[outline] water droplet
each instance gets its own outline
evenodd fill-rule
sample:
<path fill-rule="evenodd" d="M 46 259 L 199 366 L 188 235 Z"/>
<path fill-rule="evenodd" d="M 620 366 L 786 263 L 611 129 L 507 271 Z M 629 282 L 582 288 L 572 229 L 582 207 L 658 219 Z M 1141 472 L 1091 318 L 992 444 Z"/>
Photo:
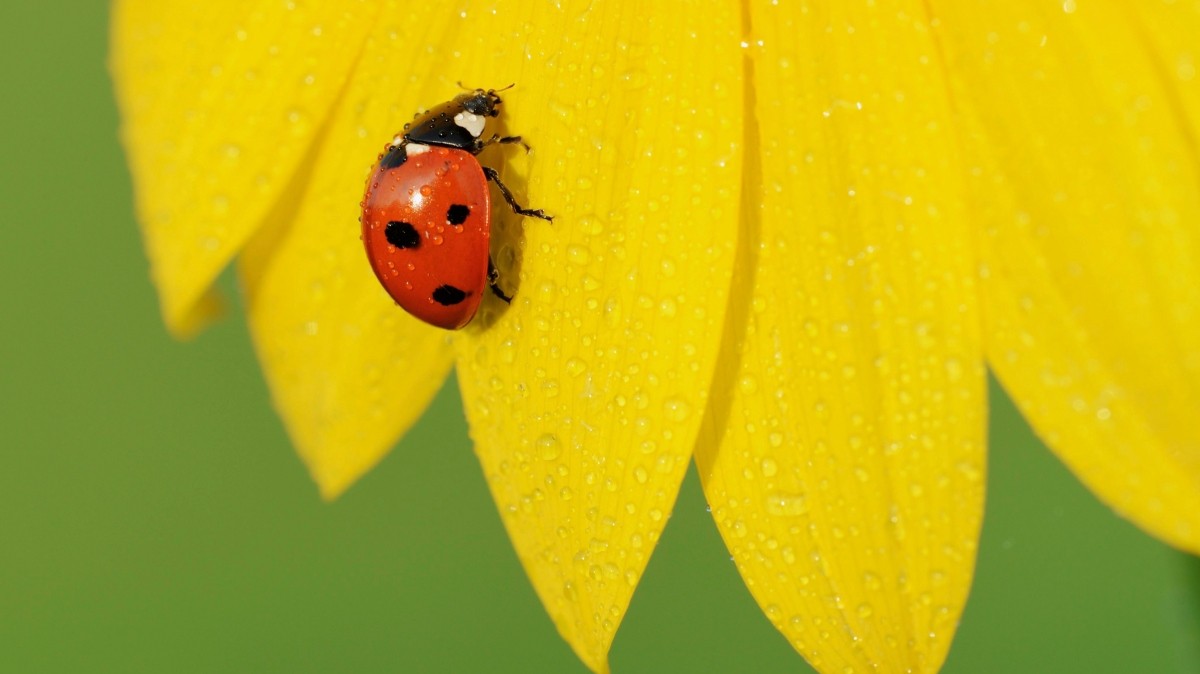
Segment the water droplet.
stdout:
<path fill-rule="evenodd" d="M 571 358 L 566 361 L 565 368 L 569 376 L 577 376 L 586 371 L 587 366 L 586 362 L 578 358 Z"/>
<path fill-rule="evenodd" d="M 515 361 L 516 355 L 515 341 L 510 338 L 501 342 L 498 349 L 500 362 L 507 364 L 511 364 Z"/>
<path fill-rule="evenodd" d="M 773 515 L 784 516 L 797 516 L 807 513 L 806 497 L 802 494 L 792 494 L 775 492 L 767 495 L 765 504 L 767 512 Z"/>
<path fill-rule="evenodd" d="M 567 260 L 572 263 L 581 266 L 587 264 L 590 259 L 590 251 L 587 247 L 578 245 L 572 245 L 567 247 L 566 254 Z"/>
<path fill-rule="evenodd" d="M 760 463 L 761 472 L 763 476 L 769 478 L 775 476 L 778 471 L 778 465 L 776 461 L 769 457 L 764 457 Z"/>
<path fill-rule="evenodd" d="M 604 303 L 603 316 L 608 327 L 613 328 L 620 327 L 621 317 L 621 310 L 620 303 L 614 298 L 610 298 Z"/>
<path fill-rule="evenodd" d="M 686 420 L 690 414 L 690 407 L 686 401 L 678 398 L 668 398 L 664 404 L 664 411 L 667 419 L 677 423 Z"/>
<path fill-rule="evenodd" d="M 297 134 L 302 133 L 307 129 L 309 120 L 307 113 L 303 110 L 298 108 L 292 108 L 286 111 L 286 120 L 292 127 L 292 132 Z"/>
<path fill-rule="evenodd" d="M 972 482 L 978 482 L 982 477 L 982 472 L 977 464 L 973 462 L 964 461 L 957 464 L 957 468 L 964 476 L 968 480 Z"/>
<path fill-rule="evenodd" d="M 554 434 L 548 433 L 539 437 L 536 442 L 538 456 L 544 460 L 553 460 L 559 457 L 561 453 L 561 445 L 557 437 Z"/>
<path fill-rule="evenodd" d="M 738 383 L 739 389 L 743 394 L 752 394 L 758 390 L 758 383 L 755 377 L 748 375 L 741 378 Z"/>
<path fill-rule="evenodd" d="M 956 359 L 948 359 L 945 363 L 946 374 L 949 382 L 954 383 L 961 380 L 963 373 L 963 368 L 960 362 Z"/>
<path fill-rule="evenodd" d="M 671 473 L 676 464 L 676 457 L 669 454 L 663 454 L 656 458 L 655 467 L 656 472 L 664 474 Z"/>

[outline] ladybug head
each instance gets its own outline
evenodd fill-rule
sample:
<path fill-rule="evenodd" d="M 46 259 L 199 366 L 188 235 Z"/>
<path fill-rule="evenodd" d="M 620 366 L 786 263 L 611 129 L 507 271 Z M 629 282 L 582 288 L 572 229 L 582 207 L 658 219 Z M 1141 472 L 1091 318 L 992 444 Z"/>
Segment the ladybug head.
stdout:
<path fill-rule="evenodd" d="M 466 111 L 479 116 L 494 117 L 499 115 L 499 105 L 503 102 L 495 90 L 489 90 L 477 89 L 469 93 L 461 95 L 455 99 Z"/>
<path fill-rule="evenodd" d="M 492 137 L 492 119 L 498 116 L 501 100 L 496 90 L 474 89 L 417 116 L 405 130 L 403 137 L 407 142 L 462 149 L 477 154 L 485 145 L 484 139 Z"/>

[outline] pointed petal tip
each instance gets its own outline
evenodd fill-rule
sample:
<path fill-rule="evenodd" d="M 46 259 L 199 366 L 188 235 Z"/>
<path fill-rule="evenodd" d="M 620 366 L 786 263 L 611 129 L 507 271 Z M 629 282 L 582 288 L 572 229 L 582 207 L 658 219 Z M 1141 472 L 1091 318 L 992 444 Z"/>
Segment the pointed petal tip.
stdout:
<path fill-rule="evenodd" d="M 953 81 L 967 163 L 973 215 L 977 222 L 986 357 L 1000 381 L 1042 439 L 1099 499 L 1152 535 L 1186 551 L 1200 550 L 1200 434 L 1192 418 L 1200 402 L 1200 317 L 1200 266 L 1197 262 L 1200 170 L 1193 141 L 1199 90 L 1170 75 L 1170 67 L 1200 25 L 1195 3 L 1138 3 L 1138 9 L 1104 5 L 1079 13 L 1050 12 L 1034 17 L 1011 5 L 993 4 L 976 8 L 938 2 L 943 31 L 941 45 L 960 74 Z M 1078 157 L 1088 157 L 1084 170 L 1060 170 L 1078 164 Z"/>
<path fill-rule="evenodd" d="M 217 293 L 211 289 L 193 303 L 182 307 L 168 306 L 168 302 L 160 290 L 161 312 L 165 326 L 173 338 L 182 341 L 190 341 L 211 324 L 224 317 L 227 309 L 226 301 Z"/>
<path fill-rule="evenodd" d="M 314 476 L 320 498 L 326 503 L 331 503 L 335 501 L 352 485 L 355 480 L 324 481 Z"/>
<path fill-rule="evenodd" d="M 558 625 L 560 636 L 565 640 L 582 663 L 594 674 L 610 674 L 611 670 L 608 660 L 609 649 L 606 647 L 598 650 L 591 648 L 589 643 L 580 641 L 572 637 L 570 632 L 562 629 L 563 625 Z"/>
<path fill-rule="evenodd" d="M 337 500 L 363 476 L 374 468 L 382 459 L 391 447 L 391 442 L 387 447 L 365 451 L 353 451 L 348 448 L 341 452 L 331 452 L 328 446 L 320 448 L 306 448 L 301 444 L 293 441 L 293 446 L 297 447 L 316 486 L 320 497 L 326 504 Z M 352 456 L 359 459 L 353 462 L 342 460 L 331 460 L 339 456 L 343 457 Z"/>

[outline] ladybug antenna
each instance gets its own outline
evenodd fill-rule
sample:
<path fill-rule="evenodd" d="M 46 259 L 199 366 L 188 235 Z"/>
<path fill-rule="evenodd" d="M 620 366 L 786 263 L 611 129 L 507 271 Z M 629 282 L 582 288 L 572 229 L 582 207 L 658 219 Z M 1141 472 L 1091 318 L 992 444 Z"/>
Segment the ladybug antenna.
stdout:
<path fill-rule="evenodd" d="M 466 91 L 470 92 L 483 91 L 482 89 L 472 88 L 465 85 L 461 81 L 456 81 L 457 86 Z M 489 93 L 497 93 L 509 90 L 515 87 L 515 82 L 499 89 L 492 89 L 486 91 Z"/>

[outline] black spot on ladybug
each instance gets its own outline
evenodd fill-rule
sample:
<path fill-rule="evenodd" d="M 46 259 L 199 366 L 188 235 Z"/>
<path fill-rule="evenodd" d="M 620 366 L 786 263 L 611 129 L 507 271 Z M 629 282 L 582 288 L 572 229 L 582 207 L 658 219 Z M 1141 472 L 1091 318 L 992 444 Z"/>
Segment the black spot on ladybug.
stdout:
<path fill-rule="evenodd" d="M 442 305 L 447 306 L 455 305 L 462 302 L 466 298 L 467 294 L 462 290 L 456 287 L 449 285 L 442 285 L 434 290 L 432 294 L 432 299 Z"/>
<path fill-rule="evenodd" d="M 387 170 L 403 165 L 407 159 L 407 154 L 404 145 L 398 145 L 387 151 L 380 161 L 380 169 Z"/>
<path fill-rule="evenodd" d="M 465 222 L 470 213 L 469 207 L 461 204 L 454 204 L 449 207 L 447 214 L 447 220 L 450 225 L 459 226 Z"/>
<path fill-rule="evenodd" d="M 399 221 L 390 221 L 385 228 L 385 236 L 387 241 L 398 248 L 405 249 L 410 249 L 418 247 L 420 243 L 420 236 L 414 227 L 410 223 Z"/>

